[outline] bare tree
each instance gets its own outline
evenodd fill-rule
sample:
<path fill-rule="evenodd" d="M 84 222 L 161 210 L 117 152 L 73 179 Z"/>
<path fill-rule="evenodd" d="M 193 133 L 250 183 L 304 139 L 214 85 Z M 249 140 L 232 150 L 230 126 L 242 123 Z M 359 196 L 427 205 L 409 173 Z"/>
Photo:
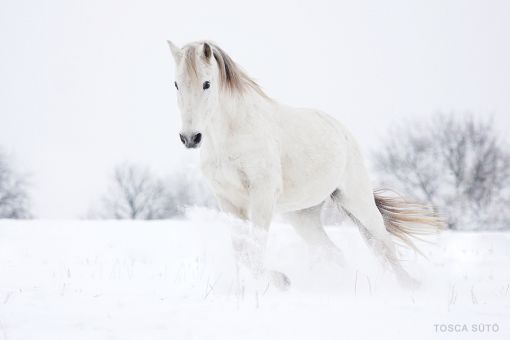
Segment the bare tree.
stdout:
<path fill-rule="evenodd" d="M 114 171 L 111 177 L 111 182 L 107 192 L 102 199 L 102 206 L 98 215 L 104 218 L 127 219 L 155 219 L 162 218 L 161 213 L 161 207 L 164 196 L 164 188 L 162 184 L 148 169 L 138 165 L 130 163 L 123 163 L 115 167 Z"/>
<path fill-rule="evenodd" d="M 95 209 L 90 215 L 97 218 L 132 219 L 142 219 L 146 220 L 170 218 L 182 215 L 185 207 L 190 205 L 213 206 L 212 199 L 202 182 L 196 178 L 190 177 L 188 173 L 181 172 L 174 174 L 169 180 L 163 180 L 154 175 L 148 168 L 132 163 L 122 163 L 116 167 L 111 178 L 111 182 L 107 193 L 103 196 L 99 209 Z"/>
<path fill-rule="evenodd" d="M 13 168 L 7 155 L 0 150 L 0 218 L 9 218 L 18 219 L 31 217 L 29 196 L 27 190 L 27 181 L 19 175 Z"/>
<path fill-rule="evenodd" d="M 195 168 L 189 167 L 174 172 L 165 182 L 166 192 L 166 201 L 164 205 L 166 211 L 166 215 L 170 217 L 182 215 L 185 211 L 186 207 L 195 206 L 214 208 L 217 207 L 216 202 L 210 190 L 206 184 L 203 178 Z"/>
<path fill-rule="evenodd" d="M 508 208 L 510 201 L 510 153 L 508 147 L 500 139 L 491 120 L 477 120 L 472 117 L 457 118 L 453 115 L 443 115 L 439 114 L 428 124 L 407 124 L 396 128 L 381 150 L 375 154 L 375 165 L 381 175 L 383 184 L 398 187 L 400 191 L 419 200 L 426 201 L 437 207 L 446 216 L 450 229 L 494 229 L 510 227 L 510 212 Z"/>

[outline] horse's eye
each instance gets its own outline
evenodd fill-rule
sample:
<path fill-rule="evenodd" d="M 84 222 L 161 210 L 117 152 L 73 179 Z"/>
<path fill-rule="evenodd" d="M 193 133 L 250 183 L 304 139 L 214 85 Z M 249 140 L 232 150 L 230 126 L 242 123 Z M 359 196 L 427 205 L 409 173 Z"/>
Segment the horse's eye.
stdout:
<path fill-rule="evenodd" d="M 175 88 L 178 90 L 178 86 L 176 82 L 174 81 Z"/>
<path fill-rule="evenodd" d="M 209 81 L 205 81 L 203 84 L 203 89 L 206 90 L 206 89 L 210 88 L 210 83 Z"/>

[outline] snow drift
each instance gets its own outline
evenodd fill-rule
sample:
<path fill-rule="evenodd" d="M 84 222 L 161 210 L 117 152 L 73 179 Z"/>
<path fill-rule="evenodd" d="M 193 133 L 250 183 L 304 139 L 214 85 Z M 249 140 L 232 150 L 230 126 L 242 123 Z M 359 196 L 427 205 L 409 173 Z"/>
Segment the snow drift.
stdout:
<path fill-rule="evenodd" d="M 403 249 L 402 255 L 406 268 L 423 283 L 417 291 L 404 291 L 371 253 L 354 226 L 328 227 L 327 231 L 344 252 L 347 265 L 341 268 L 327 262 L 311 262 L 305 245 L 288 225 L 276 222 L 271 231 L 266 262 L 268 267 L 285 272 L 292 279 L 292 288 L 284 293 L 273 288 L 261 289 L 246 272 L 236 270 L 230 239 L 231 219 L 212 210 L 191 210 L 186 220 L 150 221 L 0 221 L 0 339 L 318 339 L 430 339 L 451 338 L 474 339 L 508 339 L 510 335 L 510 234 L 494 232 L 474 233 L 444 232 L 430 244 L 418 244 L 427 259 Z"/>

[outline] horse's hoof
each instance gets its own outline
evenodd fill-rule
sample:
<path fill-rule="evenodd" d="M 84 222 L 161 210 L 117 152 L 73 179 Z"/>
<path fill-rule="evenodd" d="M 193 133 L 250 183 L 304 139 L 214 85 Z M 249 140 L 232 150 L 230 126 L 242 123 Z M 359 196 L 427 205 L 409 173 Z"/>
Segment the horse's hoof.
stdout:
<path fill-rule="evenodd" d="M 291 283 L 290 279 L 284 273 L 276 271 L 270 271 L 269 274 L 271 282 L 275 287 L 282 291 L 286 291 L 286 290 L 290 289 Z"/>

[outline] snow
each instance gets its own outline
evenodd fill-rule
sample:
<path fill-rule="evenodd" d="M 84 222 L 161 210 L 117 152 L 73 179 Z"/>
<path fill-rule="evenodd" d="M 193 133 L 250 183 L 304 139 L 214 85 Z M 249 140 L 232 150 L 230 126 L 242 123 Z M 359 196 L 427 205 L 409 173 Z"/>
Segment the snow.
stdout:
<path fill-rule="evenodd" d="M 66 221 L 50 220 L 18 221 L 0 220 L 0 340 L 37 339 L 326 339 L 510 339 L 510 234 L 495 232 L 444 232 L 430 244 L 419 244 L 428 259 L 403 251 L 406 268 L 422 282 L 420 288 L 413 291 L 400 288 L 389 271 L 384 268 L 365 245 L 355 226 L 328 227 L 328 232 L 345 253 L 346 265 L 342 268 L 327 262 L 314 263 L 310 261 L 306 246 L 288 225 L 277 221 L 271 230 L 266 263 L 268 267 L 285 272 L 293 282 L 289 291 L 279 291 L 273 287 L 265 288 L 243 271 L 236 273 L 230 240 L 231 219 L 213 211 L 196 209 L 184 220 L 154 221 Z"/>

